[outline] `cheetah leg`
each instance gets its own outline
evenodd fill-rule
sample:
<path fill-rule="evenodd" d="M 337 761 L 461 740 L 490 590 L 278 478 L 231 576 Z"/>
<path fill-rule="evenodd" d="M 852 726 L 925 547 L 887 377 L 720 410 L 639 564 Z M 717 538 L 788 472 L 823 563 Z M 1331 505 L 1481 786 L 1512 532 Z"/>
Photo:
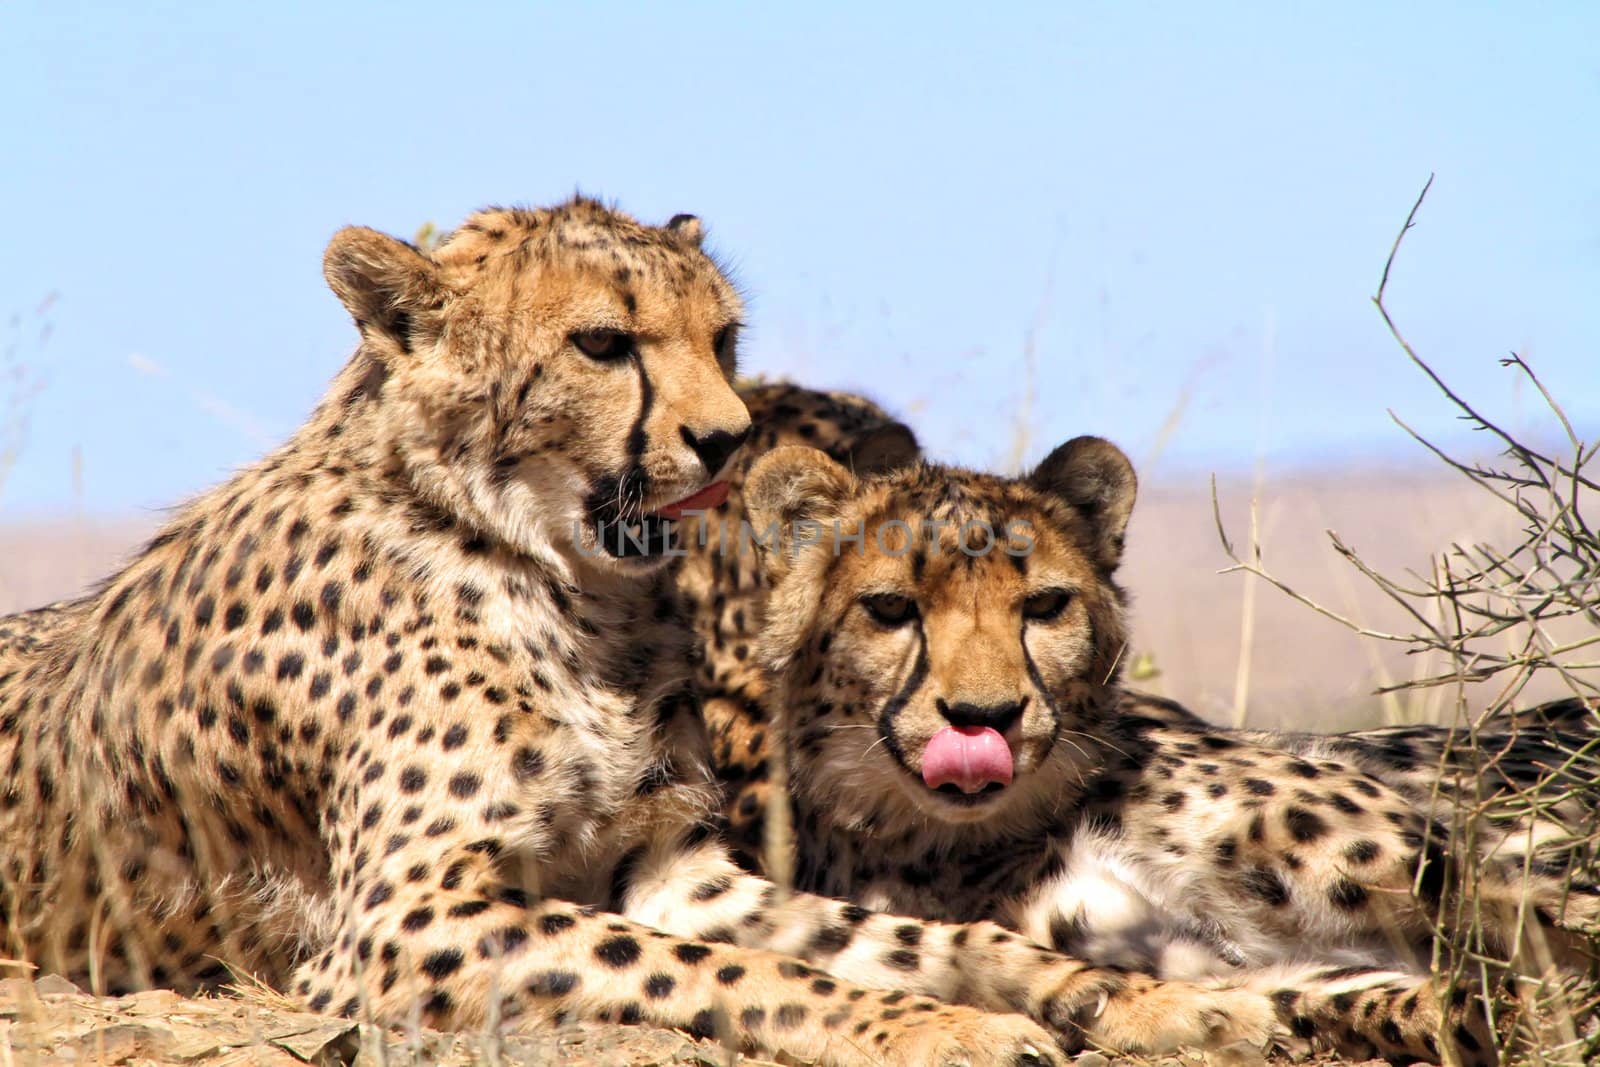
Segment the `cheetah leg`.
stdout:
<path fill-rule="evenodd" d="M 903 918 L 808 894 L 781 895 L 776 885 L 738 870 L 718 844 L 689 849 L 663 848 L 637 859 L 616 891 L 620 908 L 628 916 L 683 936 L 726 942 L 800 957 L 840 978 L 873 988 L 906 990 L 992 1011 L 1021 1012 L 1049 1027 L 1063 1047 L 1072 1051 L 1091 1044 L 1127 1051 L 1162 1051 L 1179 1046 L 1223 1045 L 1244 1039 L 1264 1044 L 1277 1029 L 1273 1006 L 1262 992 L 1169 981 L 1102 968 L 1047 950 L 991 923 L 945 924 Z"/>
<path fill-rule="evenodd" d="M 1441 1063 L 1441 1043 L 1453 1044 L 1457 1062 L 1466 1067 L 1494 1067 L 1498 1062 L 1495 1038 L 1484 1012 L 1481 998 L 1461 988 L 1446 997 L 1435 979 L 1406 973 L 1350 968 L 1316 970 L 1290 979 L 1270 994 L 1282 1021 L 1296 1035 L 1353 1060 L 1380 1058 Z"/>
<path fill-rule="evenodd" d="M 548 1027 L 565 1020 L 646 1022 L 831 1067 L 938 1064 L 990 1067 L 1053 1063 L 1050 1033 L 1017 1014 L 996 1016 L 922 997 L 888 998 L 834 981 L 801 962 L 781 955 L 679 938 L 612 914 L 555 900 L 531 902 L 499 878 L 482 852 L 460 845 L 439 852 L 448 883 L 413 894 L 399 892 L 381 873 L 346 910 L 351 917 L 341 943 L 298 968 L 296 990 L 313 1008 L 400 1023 L 417 1013 L 429 1025 L 452 1029 L 474 1029 L 497 1017 L 523 1027 Z"/>
<path fill-rule="evenodd" d="M 719 771 L 729 795 L 727 837 L 731 845 L 751 856 L 758 856 L 762 846 L 769 785 L 766 764 L 765 736 L 768 725 L 762 717 L 761 704 L 741 690 L 705 695 L 701 714 L 710 732 L 713 751 L 720 752 Z M 754 753 L 762 754 L 759 762 L 754 761 Z"/>

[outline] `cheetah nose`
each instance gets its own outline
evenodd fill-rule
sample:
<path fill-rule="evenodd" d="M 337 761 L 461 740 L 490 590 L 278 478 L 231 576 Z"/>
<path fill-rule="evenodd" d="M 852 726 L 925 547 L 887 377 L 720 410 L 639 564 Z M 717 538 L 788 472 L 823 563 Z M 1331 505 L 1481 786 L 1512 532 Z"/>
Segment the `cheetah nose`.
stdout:
<path fill-rule="evenodd" d="M 980 727 L 989 728 L 1003 734 L 1018 722 L 1028 701 L 1025 697 L 1019 701 L 983 705 L 967 702 L 949 703 L 942 698 L 936 700 L 936 708 L 950 724 L 957 727 Z"/>
<path fill-rule="evenodd" d="M 708 474 L 713 476 L 720 472 L 728 460 L 746 440 L 750 432 L 750 425 L 746 424 L 741 430 L 735 433 L 722 430 L 716 430 L 703 435 L 697 435 L 686 426 L 680 426 L 680 434 L 683 440 L 700 459 Z"/>

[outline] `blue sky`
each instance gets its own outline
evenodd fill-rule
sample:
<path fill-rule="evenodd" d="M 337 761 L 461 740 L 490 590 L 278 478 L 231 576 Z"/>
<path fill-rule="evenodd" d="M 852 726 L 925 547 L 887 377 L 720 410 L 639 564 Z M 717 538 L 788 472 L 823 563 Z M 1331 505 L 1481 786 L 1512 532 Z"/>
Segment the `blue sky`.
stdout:
<path fill-rule="evenodd" d="M 429 219 L 446 227 L 487 202 L 547 202 L 582 187 L 650 220 L 694 211 L 751 297 L 745 368 L 867 391 L 907 415 L 936 456 L 977 464 L 1006 464 L 1021 421 L 1029 459 L 1077 432 L 1100 432 L 1120 442 L 1158 478 L 1250 464 L 1366 463 L 1416 455 L 1385 410 L 1443 437 L 1459 432 L 1450 412 L 1388 341 L 1369 300 L 1394 231 L 1429 172 L 1439 178 L 1398 265 L 1390 302 L 1414 341 L 1462 391 L 1514 424 L 1538 414 L 1496 358 L 1524 350 L 1585 430 L 1600 433 L 1600 5 L 1458 3 L 901 5 L 153 4 L 10 3 L 0 10 L 1 312 L 5 342 L 33 375 L 26 440 L 0 491 L 0 518 L 82 508 L 105 513 L 160 506 L 213 482 L 294 428 L 352 347 L 355 333 L 319 276 L 320 251 L 335 228 L 356 221 L 408 236 Z M 1181 403 L 1181 415 L 1155 463 L 1162 427 Z M 0 406 L 18 391 L 0 362 Z"/>

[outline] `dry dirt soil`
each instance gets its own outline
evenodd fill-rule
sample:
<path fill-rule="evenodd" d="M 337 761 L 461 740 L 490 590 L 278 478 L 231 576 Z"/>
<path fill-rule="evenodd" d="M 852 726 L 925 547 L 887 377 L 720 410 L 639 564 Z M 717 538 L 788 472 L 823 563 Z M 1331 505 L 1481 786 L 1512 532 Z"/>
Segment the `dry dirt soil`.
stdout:
<path fill-rule="evenodd" d="M 446 1034 L 424 1029 L 387 1031 L 295 1010 L 267 995 L 188 999 L 160 989 L 118 998 L 94 998 L 56 976 L 34 982 L 13 978 L 0 983 L 0 1064 L 74 1064 L 114 1067 L 185 1065 L 192 1067 L 370 1067 L 433 1064 L 449 1067 L 483 1064 L 518 1065 L 569 1064 L 575 1067 L 721 1067 L 733 1063 L 755 1066 L 762 1062 L 730 1054 L 727 1050 L 671 1031 L 629 1026 L 573 1025 L 552 1034 L 504 1037 L 492 1041 L 481 1035 Z"/>
<path fill-rule="evenodd" d="M 54 1064 L 93 1067 L 410 1067 L 536 1067 L 558 1064 L 568 1067 L 780 1067 L 676 1032 L 637 1026 L 569 1025 L 552 1034 L 518 1035 L 447 1034 L 420 1028 L 388 1031 L 295 1010 L 270 992 L 257 991 L 231 997 L 186 999 L 167 991 L 150 991 L 118 998 L 95 998 L 58 977 L 0 980 L 0 1063 L 6 1067 Z M 1160 1058 L 1116 1058 L 1090 1051 L 1074 1057 L 1071 1067 L 1268 1067 L 1263 1051 L 1243 1044 L 1205 1053 L 1191 1052 Z M 1334 1067 L 1333 1061 L 1321 1060 L 1301 1067 Z M 1344 1065 L 1340 1067 L 1380 1067 L 1381 1060 L 1368 1065 Z"/>

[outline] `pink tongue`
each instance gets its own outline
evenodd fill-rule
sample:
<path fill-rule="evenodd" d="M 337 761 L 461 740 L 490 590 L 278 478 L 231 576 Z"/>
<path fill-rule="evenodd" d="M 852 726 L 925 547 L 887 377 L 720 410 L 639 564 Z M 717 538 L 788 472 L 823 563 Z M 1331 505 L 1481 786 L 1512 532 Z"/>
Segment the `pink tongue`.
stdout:
<path fill-rule="evenodd" d="M 662 507 L 655 512 L 657 516 L 670 520 L 680 519 L 686 510 L 711 510 L 722 504 L 726 500 L 729 490 L 729 483 L 725 481 L 716 481 L 690 496 Z"/>
<path fill-rule="evenodd" d="M 1009 785 L 1013 777 L 1013 762 L 1009 746 L 999 732 L 989 727 L 952 727 L 944 727 L 928 741 L 922 756 L 922 773 L 925 784 L 931 789 L 946 784 L 954 784 L 966 794 L 977 793 L 990 783 Z"/>

